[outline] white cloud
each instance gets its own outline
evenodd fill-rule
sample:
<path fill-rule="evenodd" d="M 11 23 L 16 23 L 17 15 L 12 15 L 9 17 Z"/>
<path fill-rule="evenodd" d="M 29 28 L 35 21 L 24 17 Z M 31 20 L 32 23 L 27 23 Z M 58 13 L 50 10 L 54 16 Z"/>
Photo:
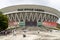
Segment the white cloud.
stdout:
<path fill-rule="evenodd" d="M 12 5 L 23 4 L 36 4 L 48 6 L 55 8 L 60 10 L 59 8 L 60 8 L 59 4 L 60 6 L 60 0 L 0 0 L 0 8 L 1 8 Z"/>
<path fill-rule="evenodd" d="M 60 10 L 60 0 L 49 0 L 48 5 L 49 6 L 54 8 L 58 10 Z"/>
<path fill-rule="evenodd" d="M 23 4 L 36 4 L 43 5 L 47 5 L 48 1 L 49 0 L 3 0 L 5 1 L 0 0 L 0 8 L 1 8 L 12 5 Z"/>

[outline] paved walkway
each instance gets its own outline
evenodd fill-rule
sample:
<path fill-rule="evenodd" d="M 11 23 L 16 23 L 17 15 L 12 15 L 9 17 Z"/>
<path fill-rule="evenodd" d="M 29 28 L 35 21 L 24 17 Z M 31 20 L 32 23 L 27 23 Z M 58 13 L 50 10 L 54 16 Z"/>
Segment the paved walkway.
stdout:
<path fill-rule="evenodd" d="M 57 40 L 55 39 L 59 40 L 58 39 L 60 40 L 60 33 L 52 32 L 45 32 L 39 31 L 39 34 L 38 31 L 28 31 L 25 33 L 22 31 L 15 31 L 15 32 L 9 35 L 4 36 L 0 36 L 0 40 L 44 40 L 42 39 L 51 40 Z M 25 36 L 27 37 L 23 37 L 23 34 L 27 35 Z"/>

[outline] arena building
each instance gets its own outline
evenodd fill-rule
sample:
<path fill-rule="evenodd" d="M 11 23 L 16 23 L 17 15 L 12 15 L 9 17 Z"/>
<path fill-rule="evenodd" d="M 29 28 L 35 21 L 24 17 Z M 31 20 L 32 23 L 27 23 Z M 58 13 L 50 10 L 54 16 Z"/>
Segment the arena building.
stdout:
<path fill-rule="evenodd" d="M 11 23 L 8 25 L 12 26 L 10 24 L 12 24 L 13 26 L 12 22 L 13 23 L 14 21 L 16 26 L 17 21 L 19 25 L 22 26 L 39 26 L 43 24 L 41 23 L 46 21 L 47 22 L 57 22 L 58 18 L 59 20 L 60 14 L 59 15 L 60 12 L 59 11 L 53 8 L 47 7 L 48 6 L 36 5 L 14 5 L 16 6 L 11 6 L 3 8 L 0 10 L 1 11 L 6 15 L 7 15 L 7 16 L 9 19 L 9 21 L 7 22 Z"/>

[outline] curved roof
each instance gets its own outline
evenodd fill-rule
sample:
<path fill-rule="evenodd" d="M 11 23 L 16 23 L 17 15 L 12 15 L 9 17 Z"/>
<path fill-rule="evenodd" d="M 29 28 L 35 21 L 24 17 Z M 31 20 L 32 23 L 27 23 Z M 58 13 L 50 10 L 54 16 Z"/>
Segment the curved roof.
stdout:
<path fill-rule="evenodd" d="M 53 8 L 45 6 L 39 5 L 13 5 L 15 6 L 11 6 L 0 9 L 0 11 L 2 11 L 4 13 L 15 11 L 18 9 L 29 8 L 37 9 L 41 9 L 45 11 L 46 12 L 52 13 L 58 16 L 59 18 L 60 16 L 60 12 L 57 10 Z"/>

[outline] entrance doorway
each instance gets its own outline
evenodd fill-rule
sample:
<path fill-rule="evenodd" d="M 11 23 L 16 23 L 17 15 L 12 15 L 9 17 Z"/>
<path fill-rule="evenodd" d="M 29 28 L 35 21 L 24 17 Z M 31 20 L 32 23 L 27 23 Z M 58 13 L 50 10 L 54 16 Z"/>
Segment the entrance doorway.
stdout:
<path fill-rule="evenodd" d="M 31 21 L 25 20 L 25 26 L 37 26 L 37 21 L 35 19 L 34 21 L 30 20 Z"/>

